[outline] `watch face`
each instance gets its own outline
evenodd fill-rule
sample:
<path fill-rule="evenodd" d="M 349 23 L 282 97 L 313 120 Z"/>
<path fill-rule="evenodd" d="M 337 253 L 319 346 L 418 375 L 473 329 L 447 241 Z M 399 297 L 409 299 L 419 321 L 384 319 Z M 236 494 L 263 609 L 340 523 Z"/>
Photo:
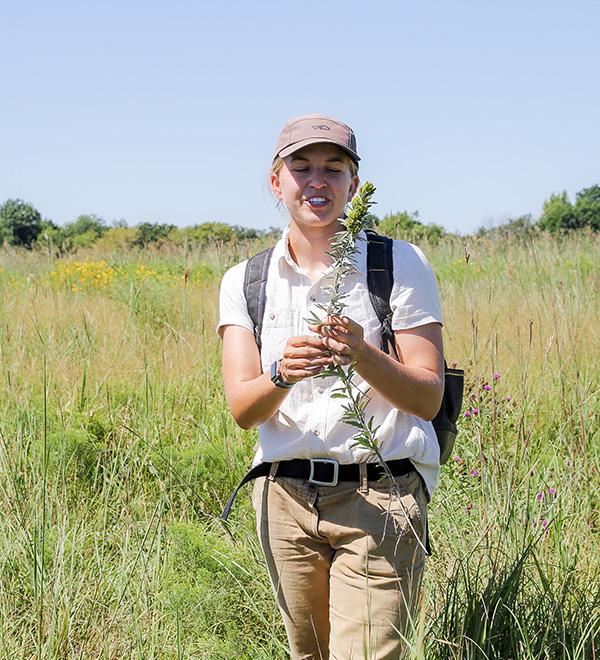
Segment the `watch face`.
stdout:
<path fill-rule="evenodd" d="M 276 382 L 278 378 L 278 362 L 274 361 L 271 366 L 271 378 L 272 382 Z"/>

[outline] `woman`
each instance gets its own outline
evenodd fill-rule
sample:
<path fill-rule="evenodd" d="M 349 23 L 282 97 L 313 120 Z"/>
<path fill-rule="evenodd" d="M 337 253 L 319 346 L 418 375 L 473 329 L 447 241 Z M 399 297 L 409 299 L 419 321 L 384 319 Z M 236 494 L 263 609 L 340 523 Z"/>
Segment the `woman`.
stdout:
<path fill-rule="evenodd" d="M 228 404 L 237 423 L 245 429 L 259 427 L 259 443 L 253 465 L 268 463 L 269 475 L 256 480 L 253 495 L 258 531 L 294 658 L 399 658 L 402 651 L 402 638 L 413 614 L 425 557 L 427 501 L 436 485 L 439 468 L 439 450 L 431 421 L 439 407 L 443 390 L 443 356 L 440 308 L 435 277 L 419 249 L 402 241 L 394 241 L 394 285 L 390 301 L 397 359 L 379 350 L 379 324 L 369 297 L 366 279 L 366 242 L 361 241 L 355 270 L 344 282 L 347 303 L 344 317 L 330 317 L 325 325 L 306 326 L 313 304 L 327 301 L 330 238 L 340 229 L 344 208 L 357 190 L 359 158 L 353 131 L 340 121 L 321 115 L 308 115 L 287 121 L 277 142 L 270 178 L 272 191 L 289 213 L 289 223 L 272 254 L 268 274 L 260 351 L 257 345 L 244 294 L 245 261 L 235 266 L 224 275 L 221 290 L 219 333 L 223 341 L 223 374 Z M 363 389 L 370 387 L 366 417 L 374 416 L 381 453 L 395 475 L 396 489 L 378 479 L 380 474 L 369 450 L 354 445 L 354 428 L 342 422 L 344 400 L 330 396 L 337 385 L 335 378 L 314 378 L 332 362 L 356 365 L 356 383 Z"/>

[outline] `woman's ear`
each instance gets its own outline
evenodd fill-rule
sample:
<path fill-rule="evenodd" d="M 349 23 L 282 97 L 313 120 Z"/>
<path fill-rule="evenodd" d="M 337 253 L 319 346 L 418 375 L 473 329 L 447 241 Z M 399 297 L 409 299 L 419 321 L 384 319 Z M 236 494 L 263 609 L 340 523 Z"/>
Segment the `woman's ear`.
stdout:
<path fill-rule="evenodd" d="M 277 174 L 273 173 L 270 176 L 270 183 L 272 191 L 275 196 L 278 200 L 282 200 L 282 193 L 279 178 Z"/>
<path fill-rule="evenodd" d="M 351 184 L 349 189 L 348 200 L 349 203 L 356 193 L 357 190 L 360 182 L 358 174 L 352 177 L 352 179 Z"/>

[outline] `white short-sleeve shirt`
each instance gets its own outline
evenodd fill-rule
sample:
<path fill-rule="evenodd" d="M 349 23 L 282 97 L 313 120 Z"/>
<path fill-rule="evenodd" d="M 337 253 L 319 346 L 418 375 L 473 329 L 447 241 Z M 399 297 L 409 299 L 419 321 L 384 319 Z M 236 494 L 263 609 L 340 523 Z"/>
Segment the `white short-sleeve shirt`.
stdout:
<path fill-rule="evenodd" d="M 366 448 L 354 446 L 353 436 L 356 430 L 342 421 L 344 400 L 330 397 L 336 385 L 336 378 L 307 378 L 295 384 L 273 417 L 259 426 L 259 440 L 253 464 L 301 458 L 333 458 L 344 464 L 372 461 L 373 457 Z M 272 362 L 280 358 L 288 337 L 310 334 L 306 320 L 317 302 L 328 303 L 324 290 L 330 283 L 326 273 L 315 283 L 302 272 L 289 255 L 288 227 L 275 246 L 269 267 L 262 332 L 261 360 L 263 371 L 268 371 Z M 380 449 L 385 460 L 409 458 L 423 477 L 430 495 L 435 488 L 439 473 L 439 447 L 432 423 L 395 408 L 374 390 L 370 389 L 366 418 L 374 417 Z M 393 246 L 394 284 L 390 300 L 393 330 L 407 329 L 434 322 L 442 323 L 437 283 L 431 268 L 419 248 L 407 242 L 395 240 Z M 365 339 L 378 347 L 380 342 L 380 325 L 370 299 L 367 285 L 366 236 L 362 234 L 354 272 L 345 279 L 342 291 L 347 294 L 344 314 L 363 326 Z M 246 260 L 227 270 L 221 284 L 219 330 L 228 325 L 242 326 L 253 333 L 253 325 L 248 313 L 243 288 Z M 360 388 L 367 391 L 368 384 L 357 374 L 355 380 Z"/>

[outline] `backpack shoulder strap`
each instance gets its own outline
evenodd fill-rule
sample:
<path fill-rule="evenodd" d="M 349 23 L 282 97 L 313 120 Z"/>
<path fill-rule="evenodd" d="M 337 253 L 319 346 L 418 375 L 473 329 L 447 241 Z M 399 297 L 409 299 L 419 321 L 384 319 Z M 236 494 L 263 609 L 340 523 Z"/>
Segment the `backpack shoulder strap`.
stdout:
<path fill-rule="evenodd" d="M 254 327 L 254 334 L 257 345 L 260 352 L 261 346 L 261 332 L 266 300 L 266 287 L 269 265 L 273 250 L 273 246 L 249 258 L 246 265 L 243 289 L 248 311 Z"/>
<path fill-rule="evenodd" d="M 389 304 L 393 283 L 393 240 L 370 230 L 366 230 L 367 240 L 367 283 L 371 302 L 381 325 L 381 335 L 380 340 L 381 348 L 384 352 L 389 353 L 389 347 L 394 345 L 394 335 L 391 325 L 392 311 Z"/>
<path fill-rule="evenodd" d="M 371 230 L 367 230 L 367 280 L 370 298 L 381 325 L 381 349 L 388 354 L 390 347 L 395 347 L 394 334 L 391 325 L 392 314 L 389 302 L 393 284 L 393 241 L 387 237 L 379 235 Z M 432 421 L 440 449 L 440 463 L 445 463 L 451 454 L 457 433 L 456 422 L 461 409 L 464 384 L 464 370 L 448 368 L 444 358 L 444 392 L 440 409 Z"/>

